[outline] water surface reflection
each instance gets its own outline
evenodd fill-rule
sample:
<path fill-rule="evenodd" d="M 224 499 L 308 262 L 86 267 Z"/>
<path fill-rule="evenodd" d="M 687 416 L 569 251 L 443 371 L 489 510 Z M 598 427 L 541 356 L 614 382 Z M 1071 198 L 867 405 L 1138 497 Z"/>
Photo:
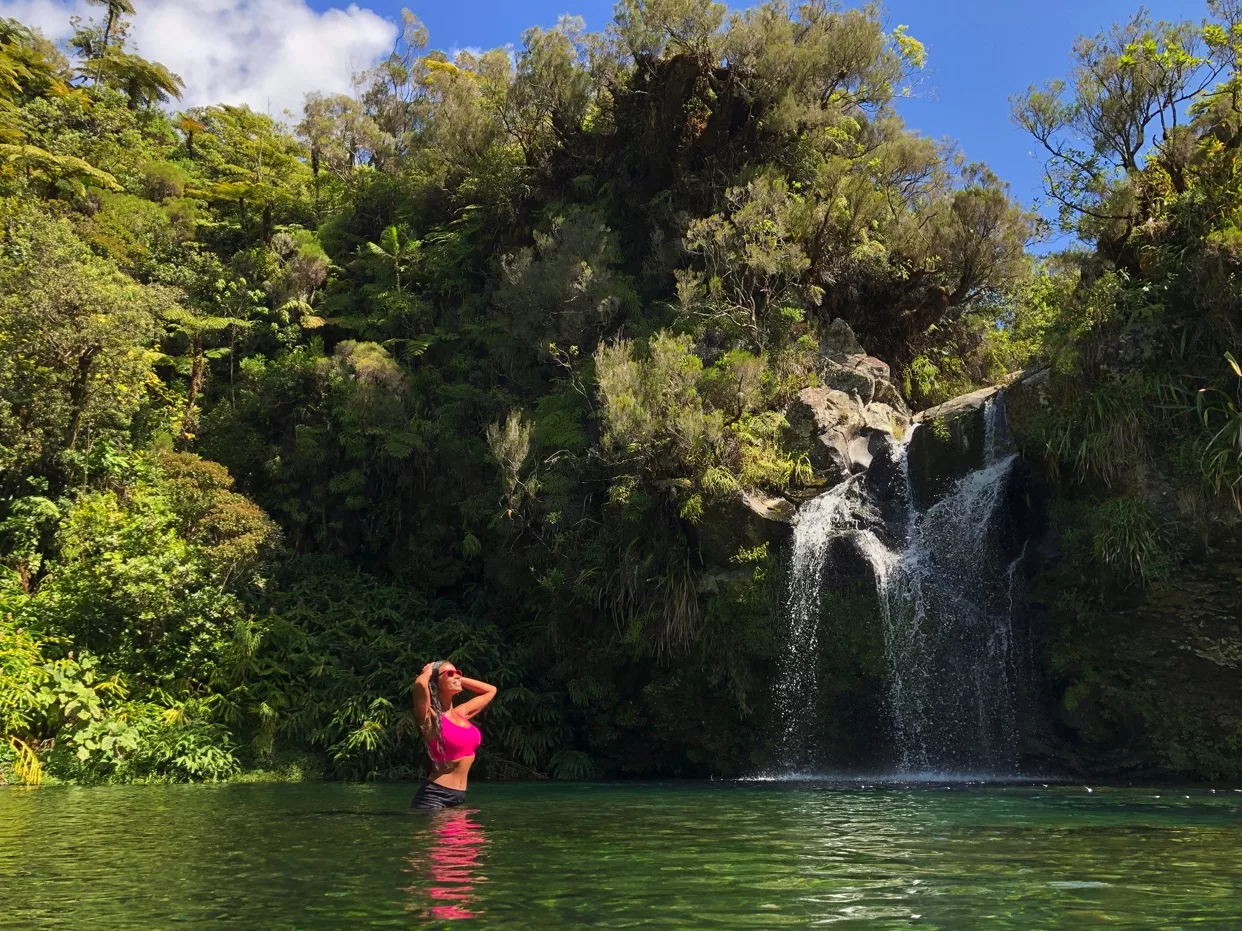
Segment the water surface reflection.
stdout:
<path fill-rule="evenodd" d="M 1242 928 L 1242 792 L 1206 787 L 1144 789 L 1068 786 L 689 784 L 483 784 L 471 787 L 471 810 L 410 813 L 408 786 L 153 786 L 0 790 L 0 928 L 103 928 L 134 931 L 196 923 L 201 927 L 332 929 L 382 927 L 439 927 L 458 919 L 505 931 L 552 928 L 801 928 L 839 922 L 864 927 L 986 928 L 990 931 L 1116 926 Z"/>
<path fill-rule="evenodd" d="M 425 821 L 416 833 L 416 848 L 407 859 L 410 883 L 402 889 L 414 899 L 407 908 L 424 918 L 445 919 L 468 919 L 480 916 L 477 906 L 478 884 L 487 881 L 480 871 L 486 857 L 488 839 L 481 823 L 474 817 L 479 812 L 471 809 L 451 809 L 427 813 L 415 812 L 414 817 Z"/>

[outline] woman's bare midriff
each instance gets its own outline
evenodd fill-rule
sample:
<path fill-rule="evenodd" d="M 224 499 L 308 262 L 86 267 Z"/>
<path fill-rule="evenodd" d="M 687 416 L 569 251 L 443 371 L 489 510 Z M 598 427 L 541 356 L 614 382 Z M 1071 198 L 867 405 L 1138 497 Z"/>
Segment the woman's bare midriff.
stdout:
<path fill-rule="evenodd" d="M 432 782 L 443 787 L 461 791 L 467 789 L 468 773 L 476 756 L 472 754 L 458 759 L 438 764 L 433 772 Z"/>

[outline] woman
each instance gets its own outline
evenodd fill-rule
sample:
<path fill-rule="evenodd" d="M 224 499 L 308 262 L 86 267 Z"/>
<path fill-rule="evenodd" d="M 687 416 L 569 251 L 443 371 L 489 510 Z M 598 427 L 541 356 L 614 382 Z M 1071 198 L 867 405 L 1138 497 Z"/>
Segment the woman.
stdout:
<path fill-rule="evenodd" d="M 489 684 L 464 677 L 450 661 L 437 661 L 426 665 L 414 683 L 414 705 L 416 718 L 433 765 L 431 779 L 423 782 L 412 801 L 413 807 L 431 809 L 456 807 L 464 802 L 469 771 L 482 738 L 478 729 L 471 721 L 496 695 L 497 689 Z M 463 691 L 471 691 L 475 696 L 457 707 L 453 706 L 454 697 Z"/>

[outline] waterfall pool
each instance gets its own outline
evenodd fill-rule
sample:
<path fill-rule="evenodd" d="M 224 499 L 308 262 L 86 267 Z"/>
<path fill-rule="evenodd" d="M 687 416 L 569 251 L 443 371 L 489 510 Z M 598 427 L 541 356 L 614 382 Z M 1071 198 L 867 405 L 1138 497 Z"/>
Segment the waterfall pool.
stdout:
<path fill-rule="evenodd" d="M 183 926 L 255 928 L 439 927 L 454 919 L 489 928 L 657 927 L 662 928 L 802 927 L 839 922 L 862 927 L 1007 928 L 1242 926 L 1242 791 L 1220 788 L 1128 788 L 950 783 L 932 777 L 909 784 L 770 782 L 603 784 L 544 783 L 475 785 L 468 810 L 431 814 L 408 811 L 412 785 L 255 785 L 0 789 L 0 928 L 144 929 Z"/>

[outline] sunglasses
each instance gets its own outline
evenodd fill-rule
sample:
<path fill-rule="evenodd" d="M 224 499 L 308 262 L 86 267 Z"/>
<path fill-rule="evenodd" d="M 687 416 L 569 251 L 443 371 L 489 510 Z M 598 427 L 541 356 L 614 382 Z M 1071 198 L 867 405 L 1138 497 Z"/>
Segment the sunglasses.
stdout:
<path fill-rule="evenodd" d="M 463 674 L 458 670 L 441 670 L 439 674 L 443 676 L 456 677 L 460 678 Z"/>

